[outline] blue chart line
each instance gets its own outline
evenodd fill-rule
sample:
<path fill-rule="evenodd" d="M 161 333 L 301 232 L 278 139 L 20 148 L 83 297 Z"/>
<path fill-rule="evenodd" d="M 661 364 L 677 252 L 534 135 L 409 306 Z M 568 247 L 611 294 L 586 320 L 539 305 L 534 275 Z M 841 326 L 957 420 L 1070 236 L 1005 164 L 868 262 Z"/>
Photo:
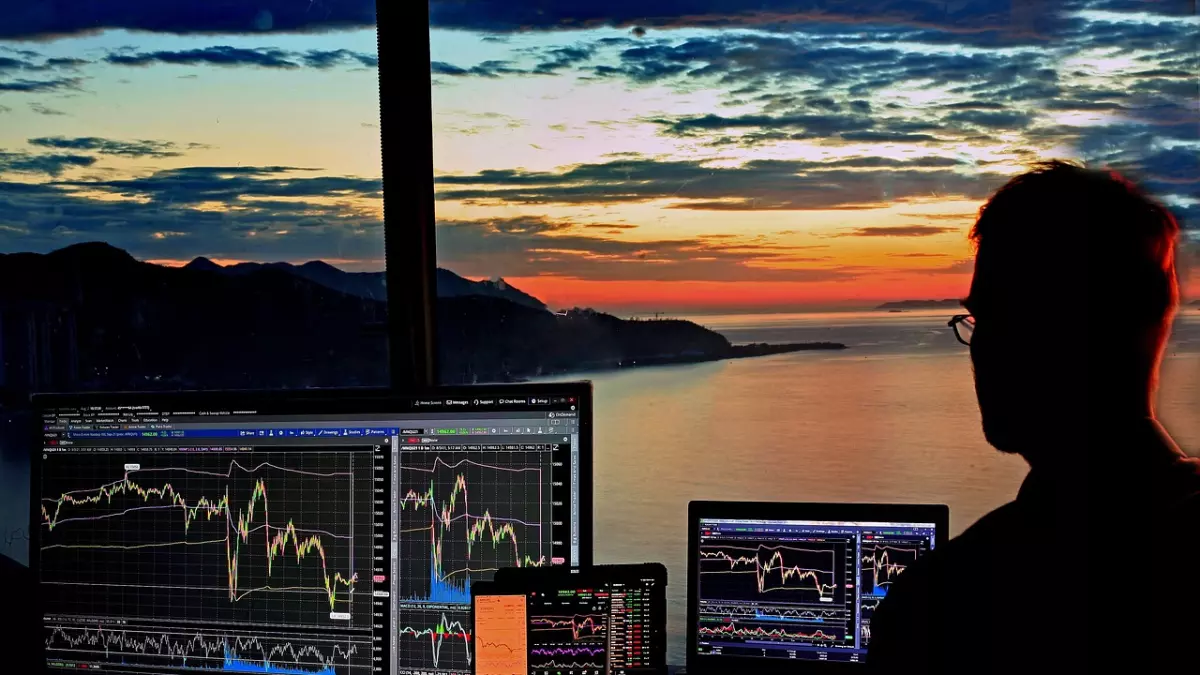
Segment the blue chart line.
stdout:
<path fill-rule="evenodd" d="M 238 658 L 226 647 L 224 661 L 221 670 L 240 673 L 260 673 L 276 675 L 336 675 L 336 672 L 332 666 L 327 666 L 319 670 L 315 670 L 274 665 L 269 662 L 252 661 Z"/>

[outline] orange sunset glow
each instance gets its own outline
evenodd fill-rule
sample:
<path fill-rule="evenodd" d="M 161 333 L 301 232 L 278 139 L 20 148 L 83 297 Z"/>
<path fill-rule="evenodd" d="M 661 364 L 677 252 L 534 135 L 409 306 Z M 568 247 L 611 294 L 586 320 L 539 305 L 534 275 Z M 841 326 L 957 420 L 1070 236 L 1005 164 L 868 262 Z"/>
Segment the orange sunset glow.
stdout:
<path fill-rule="evenodd" d="M 821 3 L 771 2 L 772 11 L 740 11 L 736 3 L 545 4 L 484 2 L 474 12 L 453 1 L 429 4 L 437 264 L 472 279 L 501 277 L 557 308 L 588 306 L 617 313 L 851 310 L 890 300 L 959 297 L 969 281 L 972 253 L 967 234 L 979 207 L 996 188 L 1036 160 L 1063 157 L 1126 171 L 1175 212 L 1184 227 L 1180 258 L 1185 288 L 1200 289 L 1197 279 L 1200 151 L 1191 15 L 1111 10 L 1103 2 L 1059 3 L 962 3 L 934 12 L 926 1 Z M 169 33 L 79 28 L 44 36 L 36 23 L 0 29 L 0 251 L 47 251 L 100 239 L 156 264 L 180 266 L 199 256 L 222 263 L 322 260 L 350 272 L 380 271 L 384 266 L 378 69 L 371 15 L 344 9 L 346 16 L 306 29 L 255 33 L 217 24 Z M 401 151 L 412 132 L 400 119 L 387 130 Z M 412 226 L 393 215 L 388 228 Z"/>
<path fill-rule="evenodd" d="M 1118 48 L 1114 29 L 1131 36 L 1185 29 L 1187 20 L 1031 5 L 1020 18 L 974 6 L 929 22 L 919 3 L 903 3 L 880 22 L 869 3 L 850 2 L 793 20 L 709 9 L 675 17 L 670 7 L 615 7 L 611 25 L 586 20 L 566 7 L 538 15 L 516 7 L 471 15 L 434 3 L 432 40 L 439 265 L 473 278 L 500 277 L 556 307 L 588 306 L 619 312 L 796 311 L 863 308 L 888 300 L 962 297 L 970 280 L 972 250 L 967 236 L 977 210 L 991 192 L 1037 159 L 1073 159 L 1127 171 L 1195 227 L 1196 183 L 1184 176 L 1196 165 L 1194 129 L 1179 122 L 1195 118 L 1195 86 L 1176 65 L 1185 55 L 1159 41 Z M 1184 284 L 1198 288 L 1191 266 L 1195 229 L 1183 240 Z M 1023 21 L 1038 22 L 1044 32 L 1022 31 Z"/>

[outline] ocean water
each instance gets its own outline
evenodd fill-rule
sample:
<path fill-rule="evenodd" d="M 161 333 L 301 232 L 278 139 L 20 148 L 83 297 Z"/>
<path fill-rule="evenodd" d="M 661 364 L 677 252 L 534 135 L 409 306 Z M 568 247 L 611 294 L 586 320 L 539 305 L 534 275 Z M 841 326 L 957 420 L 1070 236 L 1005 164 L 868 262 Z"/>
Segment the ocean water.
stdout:
<path fill-rule="evenodd" d="M 595 389 L 595 550 L 598 563 L 661 561 L 669 568 L 669 659 L 682 664 L 686 631 L 686 511 L 689 500 L 703 499 L 946 503 L 951 507 L 951 533 L 957 534 L 983 514 L 1013 498 L 1028 468 L 1021 458 L 999 454 L 985 442 L 980 429 L 968 354 L 946 327 L 947 312 L 887 314 L 693 317 L 696 321 L 727 335 L 734 342 L 842 341 L 851 348 L 840 352 L 801 352 L 760 358 L 589 374 Z M 1200 452 L 1200 315 L 1183 316 L 1164 370 L 1159 402 L 1161 418 L 1185 449 Z"/>

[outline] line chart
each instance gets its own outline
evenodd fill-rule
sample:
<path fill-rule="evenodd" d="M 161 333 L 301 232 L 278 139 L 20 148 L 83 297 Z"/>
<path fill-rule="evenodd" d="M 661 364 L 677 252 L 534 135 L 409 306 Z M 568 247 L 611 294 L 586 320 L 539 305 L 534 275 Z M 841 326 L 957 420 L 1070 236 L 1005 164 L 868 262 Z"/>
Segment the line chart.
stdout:
<path fill-rule="evenodd" d="M 863 596 L 885 596 L 892 582 L 902 574 L 906 568 L 914 562 L 921 553 L 920 547 L 916 544 L 909 546 L 898 546 L 890 544 L 871 544 L 863 543 L 862 548 L 861 587 Z"/>
<path fill-rule="evenodd" d="M 40 512 L 42 576 L 56 611 L 86 615 L 188 621 L 198 616 L 227 625 L 254 624 L 352 628 L 370 626 L 370 602 L 353 603 L 354 590 L 371 562 L 371 460 L 360 449 L 315 449 L 197 453 L 173 452 L 119 452 L 72 456 L 69 476 L 62 462 L 45 461 Z"/>
<path fill-rule="evenodd" d="M 408 613 L 404 620 L 411 622 L 399 628 L 400 641 L 399 645 L 400 659 L 407 667 L 433 669 L 450 667 L 449 663 L 454 663 L 464 670 L 469 670 L 472 660 L 472 634 L 467 620 L 449 616 L 446 612 L 414 610 Z"/>
<path fill-rule="evenodd" d="M 477 675 L 526 675 L 527 669 L 526 597 L 522 595 L 489 596 L 480 596 L 476 601 L 475 634 L 477 648 L 475 665 L 470 671 Z"/>
<path fill-rule="evenodd" d="M 766 605 L 741 605 L 737 604 L 719 605 L 708 604 L 704 609 L 705 614 L 716 616 L 726 616 L 732 619 L 758 619 L 764 621 L 820 622 L 829 621 L 843 621 L 845 617 L 845 610 L 837 609 L 811 609 L 786 606 Z"/>
<path fill-rule="evenodd" d="M 406 451 L 400 466 L 401 483 L 398 507 L 401 563 L 400 598 L 409 601 L 469 604 L 472 581 L 489 580 L 498 568 L 517 566 L 539 566 L 548 563 L 552 506 L 549 481 L 552 468 L 552 454 L 547 451 L 508 452 L 458 451 L 440 448 L 435 451 Z"/>
<path fill-rule="evenodd" d="M 555 656 L 570 656 L 574 657 L 583 655 L 590 656 L 602 655 L 606 653 L 606 648 L 602 646 L 593 647 L 583 646 L 577 647 L 543 647 L 530 649 L 529 652 L 532 655 L 557 657 Z"/>
<path fill-rule="evenodd" d="M 771 602 L 822 603 L 841 603 L 845 593 L 844 569 L 838 564 L 844 557 L 845 543 L 840 541 L 805 543 L 801 545 L 788 545 L 740 541 L 699 546 L 702 596 L 709 599 L 753 601 L 768 598 Z"/>
<path fill-rule="evenodd" d="M 607 616 L 602 614 L 576 614 L 568 616 L 534 616 L 529 619 L 530 632 L 543 634 L 538 641 L 550 641 L 559 639 L 575 641 L 602 640 L 607 631 Z"/>
<path fill-rule="evenodd" d="M 700 635 L 711 636 L 730 637 L 742 640 L 763 640 L 781 642 L 838 642 L 844 640 L 846 636 L 835 633 L 831 634 L 819 629 L 814 631 L 789 630 L 785 628 L 767 628 L 759 626 L 752 628 L 746 628 L 733 623 L 727 623 L 716 626 L 702 626 L 698 629 Z"/>
<path fill-rule="evenodd" d="M 607 661 L 607 650 L 601 643 L 590 647 L 585 642 L 578 645 L 548 646 L 536 647 L 529 649 L 529 665 L 531 669 L 539 671 L 587 671 L 604 672 Z"/>
<path fill-rule="evenodd" d="M 371 672 L 371 644 L 368 638 L 332 638 L 319 636 L 270 633 L 233 633 L 222 631 L 156 629 L 87 627 L 72 625 L 52 625 L 46 627 L 45 648 L 49 658 L 88 662 L 114 668 L 121 666 L 141 669 L 206 670 L 247 673 L 269 673 L 287 675 L 365 675 Z"/>

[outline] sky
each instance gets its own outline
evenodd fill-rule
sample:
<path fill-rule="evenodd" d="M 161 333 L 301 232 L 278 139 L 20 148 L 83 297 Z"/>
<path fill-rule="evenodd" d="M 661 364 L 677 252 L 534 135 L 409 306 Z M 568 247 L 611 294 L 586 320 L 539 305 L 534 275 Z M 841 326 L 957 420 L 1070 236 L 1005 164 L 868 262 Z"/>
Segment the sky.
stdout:
<path fill-rule="evenodd" d="M 965 295 L 971 269 L 970 224 L 986 196 L 1034 160 L 1064 157 L 1128 171 L 1171 208 L 1185 226 L 1187 285 L 1200 290 L 1200 26 L 1193 0 L 584 0 L 431 0 L 430 21 L 438 264 L 472 278 L 501 277 L 557 307 L 588 306 L 619 312 L 786 311 L 870 306 L 884 300 Z M 371 0 L 248 0 L 215 6 L 206 0 L 69 2 L 14 0 L 17 8 L 0 28 L 0 251 L 49 250 L 77 241 L 104 239 L 143 259 L 178 265 L 200 254 L 220 261 L 324 259 L 351 271 L 381 269 L 383 241 L 375 32 Z"/>
<path fill-rule="evenodd" d="M 53 250 L 78 241 L 107 241 L 144 260 L 180 265 L 201 254 L 219 261 L 325 259 L 353 270 L 376 270 L 384 267 L 377 49 L 373 1 L 314 3 L 277 0 L 225 4 L 223 11 L 201 0 L 103 0 L 99 2 L 10 0 L 0 23 L 0 252 Z"/>

